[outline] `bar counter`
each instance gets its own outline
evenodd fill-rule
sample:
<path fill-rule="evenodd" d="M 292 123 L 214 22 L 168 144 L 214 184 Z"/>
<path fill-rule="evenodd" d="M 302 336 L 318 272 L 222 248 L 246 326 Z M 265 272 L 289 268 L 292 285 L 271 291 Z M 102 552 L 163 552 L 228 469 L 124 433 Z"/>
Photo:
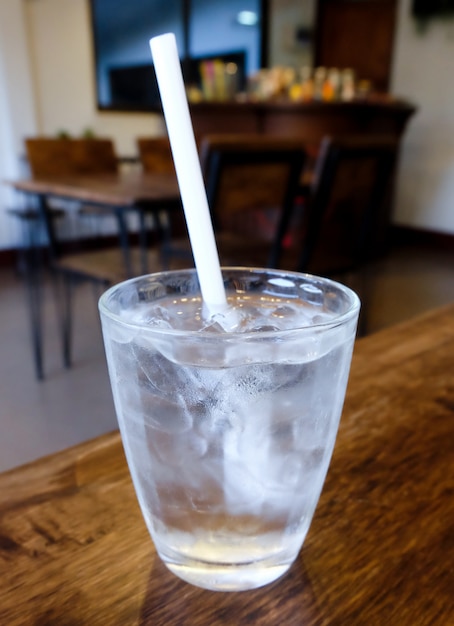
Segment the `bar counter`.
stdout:
<path fill-rule="evenodd" d="M 297 137 L 301 137 L 302 142 L 306 144 L 318 144 L 325 135 L 342 135 L 349 134 L 372 135 L 390 135 L 400 139 L 403 134 L 410 119 L 416 113 L 417 107 L 410 102 L 386 96 L 346 102 L 294 102 L 283 100 L 260 102 L 201 102 L 190 106 L 195 135 L 199 138 L 208 133 L 259 133 Z"/>

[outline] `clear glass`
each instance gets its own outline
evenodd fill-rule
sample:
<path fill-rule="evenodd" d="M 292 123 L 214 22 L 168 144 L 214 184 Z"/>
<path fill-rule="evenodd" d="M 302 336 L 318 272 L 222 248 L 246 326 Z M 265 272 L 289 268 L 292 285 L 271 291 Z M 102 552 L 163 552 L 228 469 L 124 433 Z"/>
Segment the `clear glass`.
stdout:
<path fill-rule="evenodd" d="M 143 515 L 161 559 L 175 575 L 202 588 L 229 591 L 247 590 L 270 583 L 285 573 L 296 558 L 307 534 L 321 491 L 333 449 L 346 388 L 360 304 L 354 292 L 333 281 L 307 275 L 263 269 L 225 268 L 222 273 L 232 313 L 206 321 L 195 270 L 174 271 L 136 278 L 113 287 L 100 298 L 100 312 L 111 384 L 124 448 Z"/>

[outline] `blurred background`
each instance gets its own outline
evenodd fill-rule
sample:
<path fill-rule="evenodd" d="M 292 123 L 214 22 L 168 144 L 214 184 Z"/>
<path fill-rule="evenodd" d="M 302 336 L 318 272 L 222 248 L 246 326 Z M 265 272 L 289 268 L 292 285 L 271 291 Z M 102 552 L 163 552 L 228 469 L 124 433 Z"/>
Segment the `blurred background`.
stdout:
<path fill-rule="evenodd" d="M 402 137 L 391 224 L 392 255 L 375 263 L 371 276 L 376 283 L 371 306 L 370 331 L 374 331 L 453 299 L 454 245 L 454 19 L 448 5 L 407 0 L 266 0 L 182 1 L 60 0 L 0 0 L 0 180 L 20 178 L 25 175 L 24 138 L 34 136 L 98 136 L 111 138 L 123 162 L 136 158 L 136 137 L 166 134 L 152 75 L 148 43 L 150 36 L 175 30 L 190 95 L 194 102 L 211 98 L 209 74 L 217 57 L 235 66 L 234 97 L 262 99 L 283 95 L 292 101 L 333 98 L 332 92 L 316 95 L 316 68 L 336 68 L 339 77 L 344 69 L 352 70 L 356 88 L 353 98 L 384 100 L 402 99 L 417 107 Z M 34 378 L 25 294 L 17 266 L 17 251 L 23 243 L 21 225 L 6 212 L 18 198 L 6 184 L 0 186 L 0 471 L 115 428 L 116 424 L 104 360 L 94 295 L 85 285 L 77 302 L 77 346 L 72 370 L 62 369 L 50 284 L 44 284 L 45 304 L 46 380 L 39 382 Z"/>

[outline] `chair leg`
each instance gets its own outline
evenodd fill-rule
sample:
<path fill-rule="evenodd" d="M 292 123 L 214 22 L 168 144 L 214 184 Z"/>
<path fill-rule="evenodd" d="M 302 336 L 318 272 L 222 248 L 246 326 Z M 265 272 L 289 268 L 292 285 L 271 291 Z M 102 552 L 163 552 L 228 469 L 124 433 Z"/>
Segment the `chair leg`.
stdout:
<path fill-rule="evenodd" d="M 168 270 L 170 266 L 171 246 L 171 227 L 168 213 L 164 211 L 155 214 L 154 218 L 155 220 L 155 227 L 158 234 L 158 239 L 160 243 L 160 261 L 163 270 Z"/>
<path fill-rule="evenodd" d="M 22 237 L 24 245 L 21 252 L 19 264 L 25 279 L 29 313 L 32 347 L 36 377 L 39 381 L 44 379 L 43 353 L 42 285 L 42 260 L 38 242 L 37 227 L 36 221 L 26 219 L 21 222 L 23 227 Z"/>
<path fill-rule="evenodd" d="M 72 311 L 73 289 L 73 280 L 69 277 L 65 277 L 64 283 L 63 314 L 62 338 L 63 350 L 63 360 L 65 368 L 70 368 L 72 363 L 71 354 L 72 321 Z"/>
<path fill-rule="evenodd" d="M 71 354 L 72 318 L 72 300 L 73 282 L 71 277 L 63 273 L 54 274 L 54 287 L 56 304 L 62 347 L 62 354 L 64 367 L 69 369 L 72 363 Z"/>
<path fill-rule="evenodd" d="M 43 331 L 42 308 L 42 294 L 41 273 L 36 268 L 30 255 L 30 249 L 24 253 L 27 258 L 24 258 L 25 266 L 27 290 L 27 295 L 29 307 L 31 334 L 33 352 L 36 376 L 38 380 L 44 380 L 43 351 Z"/>

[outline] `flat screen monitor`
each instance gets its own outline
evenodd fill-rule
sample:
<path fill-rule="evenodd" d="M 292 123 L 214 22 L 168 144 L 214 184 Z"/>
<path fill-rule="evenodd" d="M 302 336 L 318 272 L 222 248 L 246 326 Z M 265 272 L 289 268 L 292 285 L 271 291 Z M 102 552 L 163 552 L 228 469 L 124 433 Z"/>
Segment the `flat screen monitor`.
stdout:
<path fill-rule="evenodd" d="M 238 65 L 238 76 L 240 89 L 244 84 L 245 77 L 261 67 L 264 54 L 261 24 L 264 0 L 160 0 L 91 0 L 91 7 L 95 57 L 97 105 L 99 109 L 143 111 L 161 109 L 160 100 L 149 45 L 149 38 L 168 32 L 174 32 L 186 80 L 192 83 L 199 83 L 198 67 L 201 59 L 221 58 L 226 61 L 232 60 Z M 238 19 L 241 12 L 246 10 L 257 16 L 257 22 L 246 25 Z"/>

